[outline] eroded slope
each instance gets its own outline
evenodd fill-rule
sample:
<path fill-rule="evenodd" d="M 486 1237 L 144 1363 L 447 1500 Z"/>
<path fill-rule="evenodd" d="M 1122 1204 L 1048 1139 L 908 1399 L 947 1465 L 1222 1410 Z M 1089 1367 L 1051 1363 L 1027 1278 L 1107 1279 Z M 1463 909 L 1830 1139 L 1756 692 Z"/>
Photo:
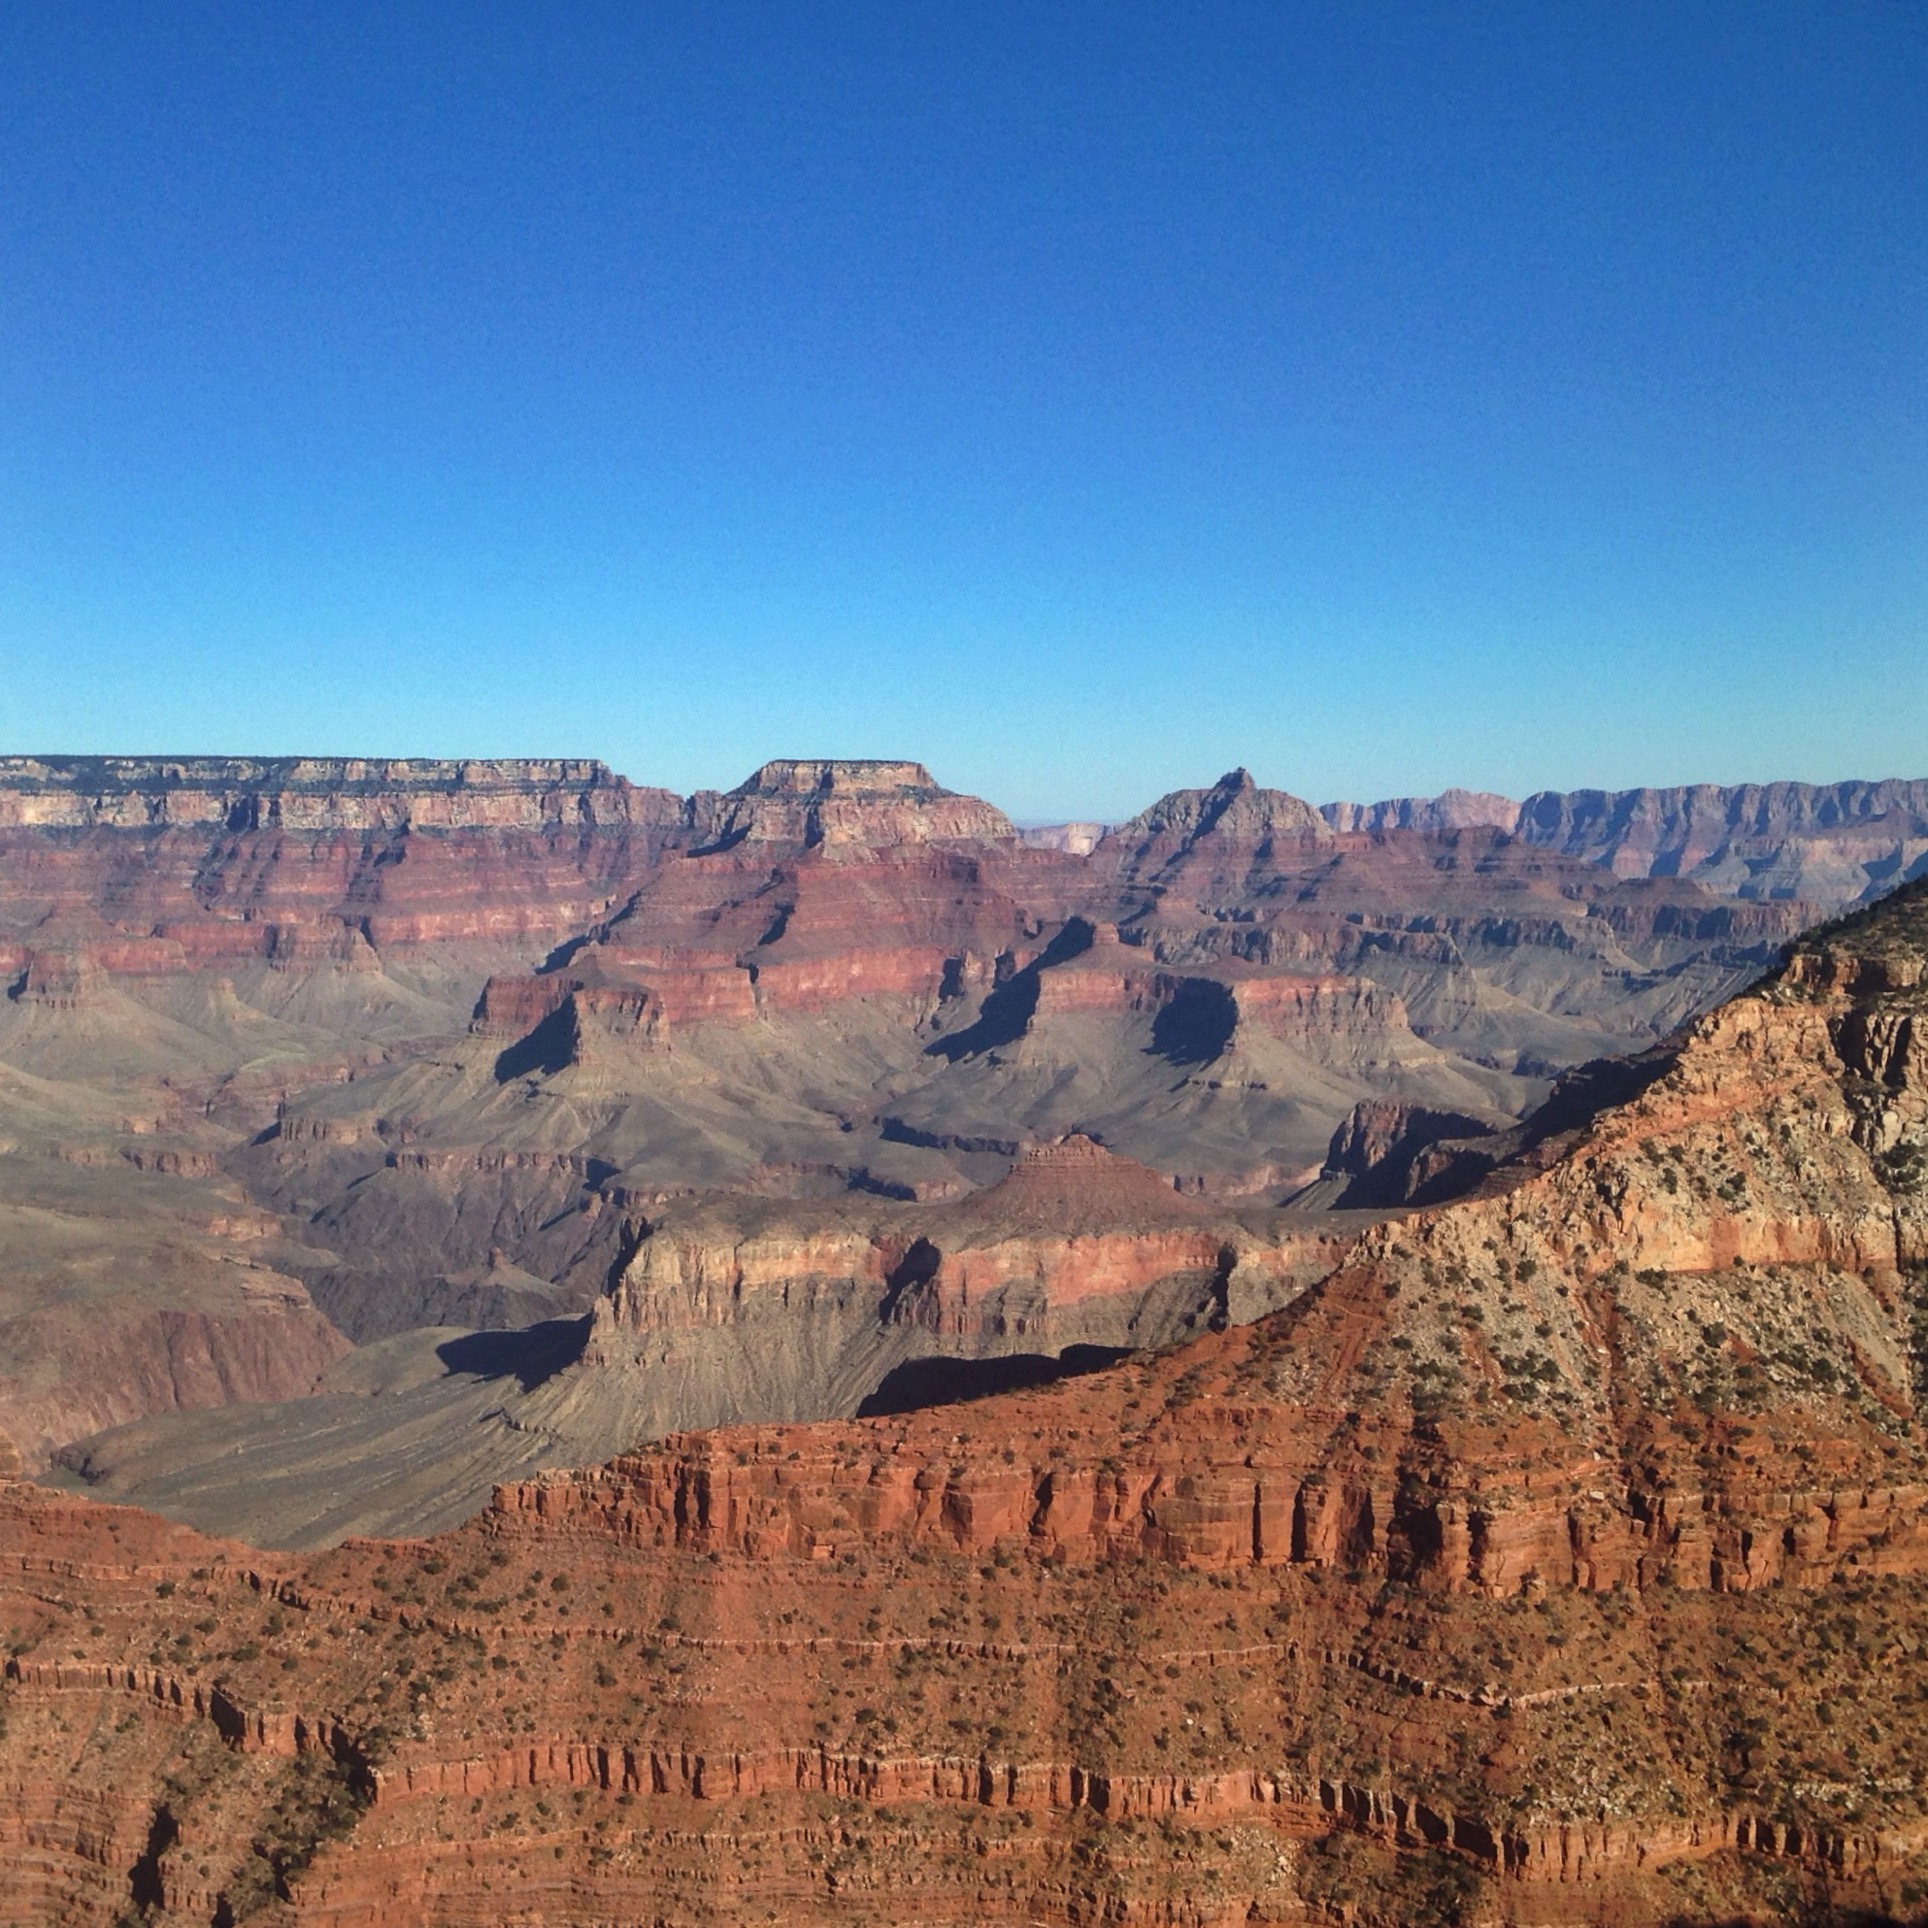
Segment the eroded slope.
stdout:
<path fill-rule="evenodd" d="M 1925 896 L 1921 888 L 1807 946 L 1776 981 L 1696 1023 L 1627 1102 L 1558 1116 L 1469 1198 L 1371 1228 L 1288 1309 L 1151 1360 L 955 1409 L 804 1428 L 727 1430 L 503 1489 L 487 1516 L 443 1540 L 278 1559 L 187 1539 L 144 1518 L 14 1487 L 6 1498 L 8 1882 L 14 1915 L 336 1922 L 533 1920 L 1627 1922 L 1921 1918 L 1928 1895 L 1924 1674 L 1928 1491 L 1922 1388 Z"/>

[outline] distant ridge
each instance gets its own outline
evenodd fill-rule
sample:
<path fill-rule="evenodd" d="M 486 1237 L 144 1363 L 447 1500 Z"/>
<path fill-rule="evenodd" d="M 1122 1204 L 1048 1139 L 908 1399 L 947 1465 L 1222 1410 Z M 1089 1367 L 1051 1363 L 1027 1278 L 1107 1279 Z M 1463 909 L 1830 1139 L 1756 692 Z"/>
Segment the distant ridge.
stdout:
<path fill-rule="evenodd" d="M 1897 779 L 1816 784 L 1793 782 L 1536 793 L 1520 803 L 1498 795 L 1454 789 L 1431 798 L 1399 798 L 1362 805 L 1342 802 L 1323 805 L 1318 815 L 1339 832 L 1442 831 L 1491 826 L 1536 846 L 1607 867 L 1621 877 L 1682 877 L 1732 897 L 1844 904 L 1872 897 L 1928 869 L 1928 779 Z"/>
<path fill-rule="evenodd" d="M 672 792 L 633 785 L 595 758 L 485 759 L 193 756 L 17 756 L 0 757 L 0 824 L 48 828 L 276 827 L 294 830 L 445 829 L 539 827 L 548 822 L 672 825 L 683 812 L 683 800 Z"/>
<path fill-rule="evenodd" d="M 906 759 L 774 758 L 732 789 L 681 794 L 631 782 L 595 758 L 63 755 L 0 756 L 0 825 L 43 827 L 275 826 L 289 829 L 635 827 L 700 848 L 749 844 L 872 847 L 901 842 L 1020 843 L 1076 859 L 1126 860 L 1141 875 L 1231 841 L 1320 840 L 1339 835 L 1451 835 L 1490 830 L 1629 879 L 1682 878 L 1729 899 L 1804 903 L 1832 910 L 1870 900 L 1928 869 L 1928 778 L 1540 791 L 1522 801 L 1473 790 L 1317 807 L 1235 769 L 1210 786 L 1173 791 L 1115 828 L 1085 822 L 1018 829 L 993 803 L 942 787 L 922 763 Z"/>
<path fill-rule="evenodd" d="M 93 791 L 163 789 L 214 785 L 234 789 L 423 790 L 433 788 L 519 789 L 541 784 L 630 786 L 599 760 L 586 758 L 373 758 L 338 756 L 0 755 L 0 788 Z"/>

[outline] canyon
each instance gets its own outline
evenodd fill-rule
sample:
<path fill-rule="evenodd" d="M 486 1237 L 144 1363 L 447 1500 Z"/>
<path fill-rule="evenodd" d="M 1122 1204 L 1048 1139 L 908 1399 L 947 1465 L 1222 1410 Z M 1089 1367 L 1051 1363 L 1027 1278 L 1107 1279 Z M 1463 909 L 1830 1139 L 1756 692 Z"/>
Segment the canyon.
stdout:
<path fill-rule="evenodd" d="M 1236 772 L 1121 823 L 1026 831 L 913 764 L 777 760 L 731 791 L 677 797 L 587 761 L 0 758 L 0 1335 L 0 1452 L 68 1486 L 156 1506 L 211 1530 L 286 1543 L 451 1527 L 503 1480 L 700 1424 L 818 1418 L 1030 1380 L 1266 1314 L 1300 1291 L 1353 1220 L 1452 1188 L 1579 1063 L 1648 1046 L 1767 969 L 1797 930 L 1919 867 L 1928 851 L 1928 794 L 1905 782 L 1315 807 Z M 1071 1143 L 1113 1179 L 1076 1185 L 1095 1209 L 1076 1239 L 1022 1223 L 1030 1162 Z"/>
<path fill-rule="evenodd" d="M 1912 1921 L 1928 1915 L 1928 1061 L 1928 882 L 1808 931 L 1750 985 L 1619 1059 L 1575 1068 L 1511 1122 L 1377 1101 L 1340 1129 L 1334 1185 L 1394 1164 L 1443 1195 L 1365 1210 L 1241 1205 L 1074 1133 L 1029 1143 L 972 1190 L 924 1200 L 824 1192 L 665 1200 L 662 1228 L 625 1237 L 583 1343 L 527 1397 L 631 1372 L 628 1351 L 728 1328 L 787 1281 L 856 1278 L 890 1295 L 893 1325 L 952 1335 L 1218 1286 L 1197 1324 L 1043 1382 L 799 1424 L 748 1418 L 501 1480 L 480 1512 L 443 1533 L 275 1552 L 24 1480 L 0 1487 L 0 1617 L 10 1630 L 0 1747 L 0 1920 L 243 1922 L 833 1921 L 1246 1923 Z M 914 1213 L 921 1253 L 883 1229 Z M 788 1215 L 811 1205 L 806 1253 Z"/>

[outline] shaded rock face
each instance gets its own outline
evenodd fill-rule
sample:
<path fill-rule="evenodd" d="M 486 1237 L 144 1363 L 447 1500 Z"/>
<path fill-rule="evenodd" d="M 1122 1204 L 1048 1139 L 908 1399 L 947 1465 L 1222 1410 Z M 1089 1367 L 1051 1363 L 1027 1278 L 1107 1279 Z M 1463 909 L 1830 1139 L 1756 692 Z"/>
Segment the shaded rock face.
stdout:
<path fill-rule="evenodd" d="M 41 1470 L 60 1445 L 151 1413 L 199 1411 L 235 1400 L 283 1400 L 305 1395 L 350 1345 L 288 1269 L 275 1217 L 252 1207 L 220 1176 L 209 1151 L 170 1141 L 147 1120 L 90 1115 L 83 1094 L 22 1079 L 0 1082 L 14 1138 L 0 1158 L 0 1430 L 29 1470 Z"/>
<path fill-rule="evenodd" d="M 0 1374 L 0 1420 L 20 1461 L 33 1471 L 45 1467 L 57 1446 L 149 1414 L 201 1410 L 235 1401 L 268 1402 L 302 1397 L 312 1391 L 326 1370 L 351 1349 L 349 1341 L 315 1308 L 298 1282 L 281 1280 L 276 1291 L 248 1293 L 238 1305 L 123 1307 L 107 1320 L 89 1320 L 53 1313 L 10 1320 L 0 1327 L 0 1351 L 18 1366 Z"/>
<path fill-rule="evenodd" d="M 748 1918 L 1049 1922 L 1652 1923 L 1919 1918 L 1928 1892 L 1928 1729 L 1919 1710 L 1928 1633 L 1928 1370 L 1928 1193 L 1912 1155 L 1928 1135 L 1914 1034 L 1928 996 L 1928 885 L 1806 943 L 1770 982 L 1692 1023 L 1660 1063 L 1581 1080 L 1470 1196 L 1358 1230 L 1287 1308 L 1164 1354 L 960 1407 L 807 1427 L 738 1427 L 503 1486 L 486 1516 L 439 1541 L 263 1556 L 131 1514 L 13 1485 L 0 1492 L 0 1613 L 14 1630 L 0 1740 L 0 1904 L 17 1919 L 238 1918 L 272 1900 L 294 1921 L 491 1922 L 513 1903 L 561 1920 Z M 1140 1180 L 1076 1142 L 1035 1153 L 1007 1183 L 1042 1204 L 1090 1189 L 1150 1209 Z"/>
<path fill-rule="evenodd" d="M 1355 1107 L 1330 1141 L 1323 1177 L 1346 1180 L 1336 1202 L 1347 1207 L 1394 1206 L 1416 1202 L 1441 1174 L 1454 1168 L 1466 1154 L 1478 1159 L 1486 1150 L 1486 1142 L 1505 1130 L 1510 1121 L 1387 1101 L 1368 1101 Z M 1497 1155 L 1487 1158 L 1486 1168 L 1497 1161 Z"/>

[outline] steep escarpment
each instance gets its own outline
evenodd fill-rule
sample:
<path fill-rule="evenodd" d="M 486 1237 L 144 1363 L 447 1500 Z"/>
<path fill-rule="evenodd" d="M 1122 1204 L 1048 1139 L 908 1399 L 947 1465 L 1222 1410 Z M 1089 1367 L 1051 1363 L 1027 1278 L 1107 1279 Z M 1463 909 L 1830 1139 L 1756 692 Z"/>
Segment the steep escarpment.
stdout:
<path fill-rule="evenodd" d="M 968 1404 L 801 1427 L 737 1426 L 502 1487 L 485 1516 L 441 1540 L 266 1557 L 176 1537 L 146 1519 L 16 1487 L 0 1493 L 3 1611 L 16 1630 L 5 1686 L 6 1893 L 79 1920 L 216 1918 L 267 1904 L 316 1923 L 491 1921 L 504 1894 L 564 1917 L 1197 1923 L 1337 1918 L 1364 1924 L 1919 1920 L 1928 1906 L 1922 1658 L 1928 1651 L 1928 1451 L 1921 1341 L 1928 1235 L 1919 1026 L 1928 994 L 1928 887 L 1816 935 L 1769 982 L 1700 1019 L 1646 1064 L 1575 1080 L 1465 1197 L 1358 1229 L 1280 1311 L 1163 1353 Z M 960 1201 L 904 1301 L 986 1240 L 1077 1239 L 1122 1213 L 1159 1237 L 1184 1235 L 1200 1205 L 1073 1142 L 1024 1160 L 1004 1197 Z M 677 1262 L 688 1316 L 720 1321 L 800 1267 L 737 1246 Z M 624 1281 L 626 1329 L 678 1340 L 669 1274 Z M 827 1277 L 856 1251 L 828 1244 L 808 1261 Z"/>
<path fill-rule="evenodd" d="M 918 765 L 793 762 L 767 765 L 734 791 L 688 798 L 633 785 L 591 760 L 428 760 L 18 757 L 0 760 L 0 938 L 22 970 L 94 966 L 121 977 L 162 977 L 205 967 L 360 959 L 427 946 L 517 947 L 541 954 L 615 907 L 675 853 L 746 847 L 745 855 L 980 839 L 1016 841 L 1009 822 L 991 806 L 941 790 Z"/>
<path fill-rule="evenodd" d="M 211 965 L 282 964 L 349 951 L 354 937 L 379 950 L 436 942 L 555 941 L 684 830 L 685 807 L 671 792 L 636 788 L 590 760 L 468 762 L 307 758 L 14 758 L 0 760 L 0 931 L 14 936 L 27 962 L 45 953 L 97 962 L 115 975 L 157 977 Z"/>
<path fill-rule="evenodd" d="M 1067 1365 L 1170 1344 L 1210 1325 L 1258 1317 L 1292 1298 L 1329 1265 L 1338 1243 L 1323 1226 L 1262 1210 L 1240 1213 L 1182 1197 L 1159 1176 L 1080 1137 L 1026 1149 L 1003 1182 L 950 1204 L 800 1214 L 794 1207 L 710 1206 L 647 1226 L 594 1313 L 585 1358 L 556 1399 L 627 1397 L 640 1431 L 752 1417 L 795 1419 L 990 1389 L 1016 1369 L 1050 1378 Z"/>
<path fill-rule="evenodd" d="M 669 792 L 640 790 L 591 759 L 391 759 L 271 757 L 0 757 L 0 820 L 12 825 L 151 829 L 157 826 L 214 826 L 230 831 L 276 824 L 293 829 L 536 827 L 553 821 L 605 822 L 661 819 Z"/>

